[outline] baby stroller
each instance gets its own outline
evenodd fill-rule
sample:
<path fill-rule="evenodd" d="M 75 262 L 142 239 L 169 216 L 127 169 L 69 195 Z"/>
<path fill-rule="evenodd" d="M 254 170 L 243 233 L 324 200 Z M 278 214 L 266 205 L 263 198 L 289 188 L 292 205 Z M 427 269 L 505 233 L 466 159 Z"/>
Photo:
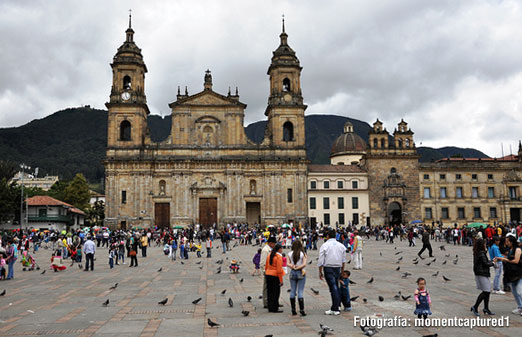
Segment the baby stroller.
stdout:
<path fill-rule="evenodd" d="M 25 271 L 27 270 L 30 271 L 34 270 L 36 266 L 37 271 L 38 270 L 40 269 L 36 263 L 36 261 L 28 251 L 24 250 L 22 254 L 22 258 L 21 262 L 23 267 L 22 270 Z"/>
<path fill-rule="evenodd" d="M 229 268 L 232 273 L 238 273 L 240 268 L 239 264 L 238 264 L 237 260 L 232 260 L 230 265 Z"/>

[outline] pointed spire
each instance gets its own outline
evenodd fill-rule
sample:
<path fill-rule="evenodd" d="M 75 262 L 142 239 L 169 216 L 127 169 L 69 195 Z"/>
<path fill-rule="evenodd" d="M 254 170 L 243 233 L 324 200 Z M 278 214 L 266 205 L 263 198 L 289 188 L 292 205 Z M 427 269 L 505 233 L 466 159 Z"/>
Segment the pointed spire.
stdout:
<path fill-rule="evenodd" d="M 134 32 L 131 25 L 131 14 L 132 10 L 130 8 L 129 10 L 129 27 L 126 31 L 126 42 L 132 43 L 133 41 L 133 36 Z"/>
<path fill-rule="evenodd" d="M 131 20 L 132 15 L 131 12 L 132 14 L 132 9 L 129 9 L 129 29 L 132 29 Z"/>
<path fill-rule="evenodd" d="M 288 36 L 285 31 L 285 27 L 284 14 L 282 16 L 282 33 L 280 35 L 281 45 L 287 45 L 287 40 Z"/>
<path fill-rule="evenodd" d="M 235 92 L 235 96 L 239 96 L 238 93 L 238 87 L 236 86 Z"/>
<path fill-rule="evenodd" d="M 285 17 L 283 13 L 282 16 L 282 33 L 285 33 L 285 22 L 284 17 Z"/>
<path fill-rule="evenodd" d="M 177 95 L 180 95 L 180 86 L 178 86 L 177 93 Z"/>
<path fill-rule="evenodd" d="M 520 139 L 519 141 L 519 145 L 518 152 L 521 153 L 522 151 L 522 142 Z"/>
<path fill-rule="evenodd" d="M 231 88 L 229 85 L 228 90 L 228 95 L 230 98 L 231 94 Z"/>
<path fill-rule="evenodd" d="M 188 89 L 186 85 L 185 88 L 185 95 L 188 96 Z"/>
<path fill-rule="evenodd" d="M 205 72 L 204 81 L 204 89 L 207 90 L 212 90 L 212 77 L 211 72 L 208 68 Z"/>

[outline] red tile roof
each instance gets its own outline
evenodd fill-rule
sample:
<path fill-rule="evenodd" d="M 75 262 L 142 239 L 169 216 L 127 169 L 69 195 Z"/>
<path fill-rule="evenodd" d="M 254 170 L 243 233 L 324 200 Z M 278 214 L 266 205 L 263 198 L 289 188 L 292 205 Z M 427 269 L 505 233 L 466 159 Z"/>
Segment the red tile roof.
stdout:
<path fill-rule="evenodd" d="M 308 171 L 311 172 L 319 172 L 340 173 L 365 173 L 366 171 L 360 167 L 356 165 L 326 165 L 310 164 L 312 165 L 308 165 Z"/>
<path fill-rule="evenodd" d="M 74 207 L 74 206 L 64 202 L 56 199 L 49 196 L 34 196 L 25 200 L 28 206 L 60 206 L 68 208 L 71 212 L 83 215 L 87 215 L 84 212 L 79 209 Z"/>

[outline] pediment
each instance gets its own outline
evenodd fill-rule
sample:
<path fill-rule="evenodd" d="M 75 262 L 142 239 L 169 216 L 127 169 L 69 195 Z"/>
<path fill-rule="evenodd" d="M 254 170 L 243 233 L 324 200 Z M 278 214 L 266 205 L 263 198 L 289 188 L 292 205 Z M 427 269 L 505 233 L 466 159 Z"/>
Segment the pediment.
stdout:
<path fill-rule="evenodd" d="M 210 90 L 205 90 L 197 94 L 179 99 L 170 105 L 181 105 L 204 106 L 240 106 L 244 108 L 247 106 L 236 99 L 221 95 Z"/>

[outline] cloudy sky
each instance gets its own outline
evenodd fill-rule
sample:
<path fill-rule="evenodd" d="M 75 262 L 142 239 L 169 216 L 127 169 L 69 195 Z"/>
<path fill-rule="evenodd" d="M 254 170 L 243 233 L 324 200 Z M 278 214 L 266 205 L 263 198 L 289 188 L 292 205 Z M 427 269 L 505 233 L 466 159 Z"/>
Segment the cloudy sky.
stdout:
<path fill-rule="evenodd" d="M 150 109 L 154 114 L 169 114 L 168 103 L 174 101 L 177 87 L 187 85 L 191 94 L 202 91 L 204 70 L 211 68 L 215 91 L 226 94 L 228 87 L 238 86 L 242 101 L 248 105 L 245 114 L 246 124 L 263 119 L 268 95 L 268 69 L 272 51 L 278 47 L 281 25 L 281 13 L 285 14 L 290 46 L 296 51 L 303 67 L 302 86 L 308 114 L 335 114 L 359 119 L 371 123 L 379 117 L 391 131 L 403 117 L 414 131 L 417 145 L 437 147 L 449 145 L 478 148 L 491 156 L 500 156 L 502 142 L 506 155 L 510 144 L 516 152 L 521 134 L 522 96 L 522 2 L 518 0 L 473 0 L 461 1 L 377 0 L 281 1 L 218 0 L 134 1 L 80 0 L 30 1 L 1 0 L 0 8 L 0 127 L 18 126 L 65 108 L 88 104 L 100 109 L 108 99 L 111 83 L 110 61 L 123 40 L 128 23 L 128 10 L 132 8 L 136 43 L 142 50 L 149 72 L 146 78 L 146 92 Z"/>

